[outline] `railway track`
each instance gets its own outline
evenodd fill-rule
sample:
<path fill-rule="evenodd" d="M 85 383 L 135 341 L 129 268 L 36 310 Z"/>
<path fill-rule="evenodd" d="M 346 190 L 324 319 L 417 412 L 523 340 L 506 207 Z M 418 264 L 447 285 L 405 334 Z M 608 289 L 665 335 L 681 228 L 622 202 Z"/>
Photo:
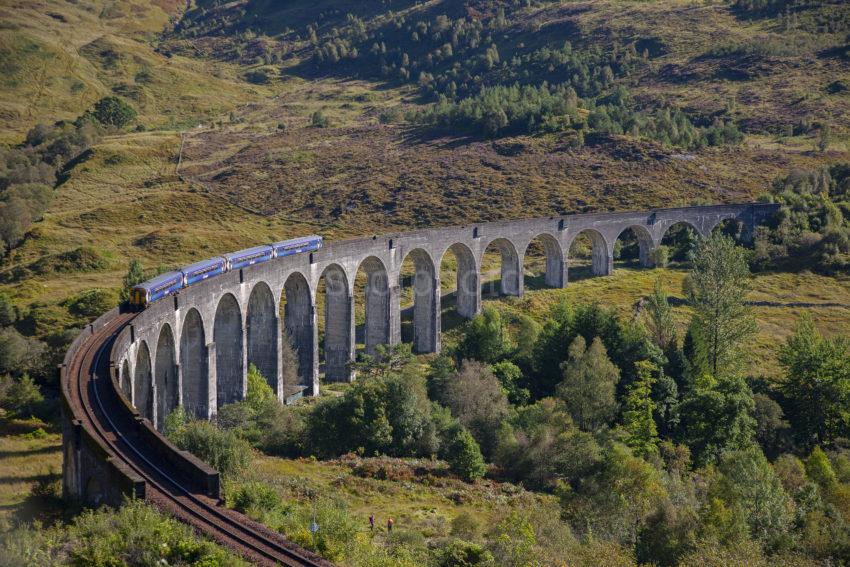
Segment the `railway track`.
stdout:
<path fill-rule="evenodd" d="M 75 419 L 98 439 L 111 455 L 122 462 L 145 481 L 145 500 L 163 511 L 190 525 L 198 532 L 206 535 L 258 565 L 310 566 L 331 567 L 332 563 L 291 543 L 281 535 L 233 510 L 225 508 L 181 475 L 180 472 L 157 457 L 156 448 L 150 447 L 150 442 L 139 438 L 135 415 L 131 414 L 115 389 L 109 373 L 108 352 L 117 334 L 135 315 L 131 313 L 122 313 L 87 338 L 67 365 L 63 387 Z"/>

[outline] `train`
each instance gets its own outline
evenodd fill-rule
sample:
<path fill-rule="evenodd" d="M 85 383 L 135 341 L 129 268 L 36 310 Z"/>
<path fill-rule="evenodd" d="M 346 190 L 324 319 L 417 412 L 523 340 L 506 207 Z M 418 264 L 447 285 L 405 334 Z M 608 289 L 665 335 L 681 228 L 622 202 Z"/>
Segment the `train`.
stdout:
<path fill-rule="evenodd" d="M 177 270 L 164 273 L 152 279 L 131 288 L 128 302 L 133 309 L 142 310 L 152 303 L 189 286 L 231 271 L 266 262 L 273 259 L 317 250 L 323 247 L 323 237 L 316 234 L 254 247 L 197 262 Z"/>

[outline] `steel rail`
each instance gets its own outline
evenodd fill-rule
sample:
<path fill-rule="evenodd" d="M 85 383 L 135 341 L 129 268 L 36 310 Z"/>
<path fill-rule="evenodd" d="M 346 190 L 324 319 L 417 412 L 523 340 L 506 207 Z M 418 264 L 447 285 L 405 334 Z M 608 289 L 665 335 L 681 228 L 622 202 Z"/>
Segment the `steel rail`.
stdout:
<path fill-rule="evenodd" d="M 265 565 L 308 566 L 325 567 L 333 564 L 312 553 L 298 548 L 280 535 L 236 512 L 222 507 L 210 498 L 198 495 L 179 480 L 155 464 L 139 447 L 131 431 L 123 430 L 119 422 L 133 417 L 120 402 L 107 369 L 103 368 L 102 358 L 120 329 L 132 319 L 133 315 L 123 313 L 93 333 L 75 353 L 66 372 L 66 380 L 73 381 L 75 388 L 68 384 L 72 409 L 80 411 L 81 423 L 100 440 L 110 453 L 138 474 L 146 482 L 145 498 L 152 504 L 192 526 L 192 527 L 258 564 Z"/>

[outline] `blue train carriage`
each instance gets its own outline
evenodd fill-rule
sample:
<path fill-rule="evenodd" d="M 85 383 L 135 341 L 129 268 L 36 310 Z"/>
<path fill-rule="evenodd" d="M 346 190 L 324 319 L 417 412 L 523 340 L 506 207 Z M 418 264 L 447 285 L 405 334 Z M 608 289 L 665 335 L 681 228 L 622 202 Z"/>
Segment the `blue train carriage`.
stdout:
<path fill-rule="evenodd" d="M 160 275 L 131 289 L 130 294 L 130 305 L 136 308 L 143 309 L 149 304 L 161 298 L 176 292 L 184 287 L 184 276 L 182 272 L 178 271 L 172 271 Z"/>
<path fill-rule="evenodd" d="M 273 258 L 273 250 L 272 246 L 267 245 L 263 245 L 223 255 L 227 264 L 227 271 L 236 270 L 253 265 L 265 262 Z"/>
<path fill-rule="evenodd" d="M 271 245 L 277 258 L 309 251 L 314 251 L 320 249 L 323 244 L 323 237 L 316 235 L 311 235 L 278 242 Z"/>
<path fill-rule="evenodd" d="M 184 285 L 188 286 L 193 284 L 221 274 L 227 271 L 227 263 L 224 257 L 215 257 L 192 264 L 181 269 L 184 277 Z"/>

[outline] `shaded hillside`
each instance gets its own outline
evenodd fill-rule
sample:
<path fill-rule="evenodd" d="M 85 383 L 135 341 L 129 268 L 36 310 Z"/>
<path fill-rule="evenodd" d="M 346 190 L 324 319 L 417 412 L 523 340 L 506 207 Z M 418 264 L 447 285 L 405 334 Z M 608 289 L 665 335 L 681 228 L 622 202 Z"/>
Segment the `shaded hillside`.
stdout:
<path fill-rule="evenodd" d="M 327 76 L 369 78 L 391 85 L 413 85 L 425 103 L 441 95 L 453 101 L 477 94 L 482 86 L 521 84 L 569 85 L 582 99 L 584 109 L 611 102 L 601 99 L 617 88 L 627 88 L 635 93 L 637 109 L 682 108 L 695 126 L 707 126 L 717 119 L 734 123 L 749 133 L 809 134 L 828 121 L 834 127 L 847 128 L 848 104 L 847 34 L 850 30 L 850 8 L 838 1 L 786 2 L 782 10 L 751 11 L 742 3 L 704 5 L 690 2 L 627 3 L 610 1 L 587 3 L 534 2 L 525 3 L 478 0 L 463 2 L 328 3 L 208 2 L 184 15 L 170 44 L 175 50 L 195 50 L 222 59 L 263 67 L 282 65 L 286 72 L 306 77 Z"/>

